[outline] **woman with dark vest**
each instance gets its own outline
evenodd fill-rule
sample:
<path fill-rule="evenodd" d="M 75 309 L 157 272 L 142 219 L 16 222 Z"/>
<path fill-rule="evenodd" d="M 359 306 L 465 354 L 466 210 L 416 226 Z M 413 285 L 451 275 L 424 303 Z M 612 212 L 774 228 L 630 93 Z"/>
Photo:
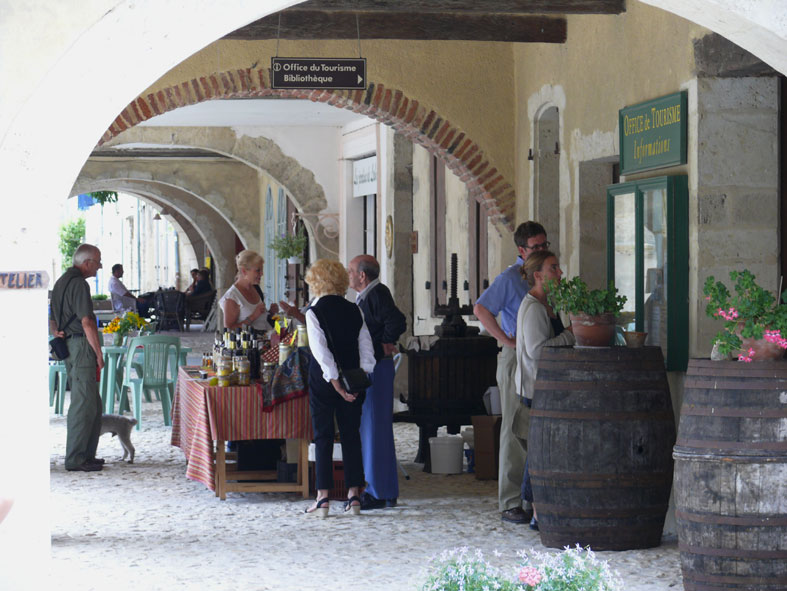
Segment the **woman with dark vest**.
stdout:
<path fill-rule="evenodd" d="M 340 432 L 345 481 L 349 494 L 344 510 L 360 515 L 360 487 L 364 485 L 360 432 L 360 419 L 365 393 L 354 394 L 346 392 L 339 381 L 339 367 L 346 369 L 361 368 L 370 374 L 375 368 L 374 346 L 358 305 L 344 299 L 349 283 L 347 271 L 338 260 L 318 259 L 309 269 L 305 278 L 314 299 L 305 314 L 309 343 L 312 354 L 309 370 L 309 393 L 315 444 L 315 465 L 317 500 L 305 511 L 326 518 L 329 510 L 328 494 L 333 483 L 332 456 L 334 440 L 334 415 Z"/>

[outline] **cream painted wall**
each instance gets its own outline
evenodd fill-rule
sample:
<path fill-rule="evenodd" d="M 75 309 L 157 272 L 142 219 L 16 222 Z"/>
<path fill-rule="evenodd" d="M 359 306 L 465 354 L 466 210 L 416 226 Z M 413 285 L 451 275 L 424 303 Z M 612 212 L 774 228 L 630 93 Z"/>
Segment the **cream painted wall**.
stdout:
<path fill-rule="evenodd" d="M 579 225 L 580 208 L 577 204 L 579 162 L 613 156 L 617 153 L 617 111 L 624 106 L 677 91 L 693 74 L 693 53 L 691 40 L 707 34 L 707 30 L 664 11 L 630 0 L 624 14 L 606 17 L 574 16 L 568 17 L 568 42 L 555 48 L 547 45 L 520 45 L 515 48 L 515 63 L 517 94 L 516 162 L 517 220 L 532 215 L 532 162 L 527 160 L 528 151 L 533 145 L 533 124 L 539 113 L 548 106 L 558 106 L 560 122 L 559 132 L 561 151 L 560 164 L 561 262 L 570 276 L 578 269 Z"/>
<path fill-rule="evenodd" d="M 513 44 L 473 42 L 432 42 L 377 40 L 364 40 L 361 47 L 362 56 L 367 59 L 367 77 L 372 82 L 400 90 L 426 107 L 435 109 L 440 116 L 463 129 L 485 151 L 493 165 L 508 179 L 514 179 L 514 144 L 510 129 L 514 114 Z M 269 67 L 271 57 L 277 54 L 276 41 L 224 41 L 213 44 L 172 69 L 142 94 L 218 71 L 256 67 Z M 357 56 L 357 41 L 325 41 L 313 42 L 280 40 L 278 56 Z"/>
<path fill-rule="evenodd" d="M 550 106 L 558 107 L 560 156 L 559 169 L 560 250 L 562 267 L 569 278 L 579 272 L 580 230 L 583 217 L 579 177 L 581 162 L 614 158 L 618 152 L 617 119 L 619 109 L 625 106 L 674 92 L 686 87 L 693 76 L 693 39 L 704 36 L 707 30 L 659 9 L 631 0 L 624 14 L 604 17 L 572 16 L 568 18 L 568 41 L 564 46 L 522 45 L 515 48 L 515 66 L 517 86 L 517 220 L 533 216 L 533 174 L 535 162 L 527 159 L 528 150 L 534 145 L 534 125 L 541 112 Z M 656 171 L 648 176 L 682 173 L 695 174 L 689 165 Z"/>

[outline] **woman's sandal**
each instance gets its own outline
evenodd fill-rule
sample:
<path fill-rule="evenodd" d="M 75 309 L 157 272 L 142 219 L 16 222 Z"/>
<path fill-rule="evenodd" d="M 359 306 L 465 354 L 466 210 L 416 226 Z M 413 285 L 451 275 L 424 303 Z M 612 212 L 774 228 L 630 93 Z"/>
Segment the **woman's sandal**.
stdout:
<path fill-rule="evenodd" d="M 316 501 L 315 505 L 311 506 L 303 511 L 308 514 L 313 514 L 319 517 L 324 518 L 328 516 L 329 510 L 329 498 L 325 497 Z"/>
<path fill-rule="evenodd" d="M 360 515 L 361 511 L 361 505 L 359 497 L 354 495 L 348 499 L 345 503 L 344 510 L 345 513 L 351 511 L 352 511 L 353 515 Z M 352 503 L 357 503 L 355 505 Z"/>

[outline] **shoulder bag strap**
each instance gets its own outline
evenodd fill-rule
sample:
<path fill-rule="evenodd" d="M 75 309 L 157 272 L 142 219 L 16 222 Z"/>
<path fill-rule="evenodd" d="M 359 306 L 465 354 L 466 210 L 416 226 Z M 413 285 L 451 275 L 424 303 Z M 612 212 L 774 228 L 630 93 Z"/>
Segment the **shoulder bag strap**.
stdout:
<path fill-rule="evenodd" d="M 62 331 L 76 318 L 76 314 L 74 312 L 65 324 L 61 326 L 63 309 L 65 295 L 67 288 L 70 283 L 75 277 L 73 275 L 67 282 L 65 287 L 61 296 L 61 303 L 60 305 L 58 331 Z"/>

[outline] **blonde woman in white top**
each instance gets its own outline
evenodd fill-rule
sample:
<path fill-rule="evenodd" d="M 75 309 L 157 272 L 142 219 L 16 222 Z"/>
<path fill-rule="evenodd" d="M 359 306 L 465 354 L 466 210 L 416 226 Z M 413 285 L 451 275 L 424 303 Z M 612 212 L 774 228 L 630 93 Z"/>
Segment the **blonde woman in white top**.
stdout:
<path fill-rule="evenodd" d="M 523 265 L 522 272 L 531 288 L 520 305 L 517 317 L 516 346 L 517 360 L 516 387 L 523 404 L 516 412 L 529 414 L 541 351 L 546 346 L 567 346 L 576 343 L 570 327 L 566 328 L 547 301 L 548 281 L 560 282 L 562 274 L 557 257 L 551 251 L 539 251 L 530 255 Z M 533 502 L 529 476 L 528 464 L 526 463 L 522 489 L 522 496 L 526 501 Z M 536 531 L 538 527 L 536 506 L 533 504 L 534 515 L 529 526 Z M 515 421 L 515 424 L 529 425 L 529 421 Z M 527 438 L 527 433 L 517 433 L 518 437 Z"/>
<path fill-rule="evenodd" d="M 235 258 L 237 269 L 236 281 L 221 298 L 219 303 L 223 311 L 225 327 L 232 329 L 247 326 L 260 330 L 268 330 L 272 328 L 267 319 L 268 314 L 274 314 L 278 312 L 278 305 L 274 303 L 268 310 L 262 299 L 259 284 L 263 275 L 264 260 L 257 252 L 250 250 L 244 250 L 237 254 Z"/>

